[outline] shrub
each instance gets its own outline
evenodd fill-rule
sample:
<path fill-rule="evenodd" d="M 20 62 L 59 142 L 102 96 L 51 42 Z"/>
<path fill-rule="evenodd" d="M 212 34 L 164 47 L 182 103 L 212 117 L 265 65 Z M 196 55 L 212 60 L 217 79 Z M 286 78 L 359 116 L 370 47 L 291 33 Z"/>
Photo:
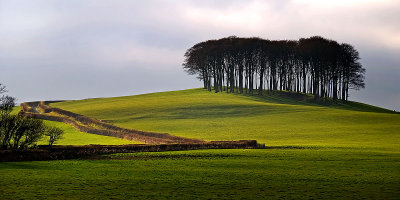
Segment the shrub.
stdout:
<path fill-rule="evenodd" d="M 51 145 L 52 147 L 53 143 L 62 138 L 63 133 L 64 134 L 63 130 L 60 129 L 56 127 L 50 126 L 52 127 L 47 127 L 45 133 L 45 135 L 49 137 L 48 143 L 50 147 Z"/>
<path fill-rule="evenodd" d="M 34 144 L 39 140 L 40 140 L 43 135 L 45 128 L 44 124 L 42 120 L 32 118 L 16 115 L 12 115 L 8 113 L 5 114 L 3 113 L 0 118 L 0 133 L 1 145 L 2 149 L 10 149 L 8 148 L 17 149 L 26 149 L 30 146 Z"/>
<path fill-rule="evenodd" d="M 0 98 L 0 147 L 3 149 L 7 149 L 11 148 L 16 149 L 25 149 L 32 145 L 34 145 L 43 135 L 45 128 L 44 124 L 42 120 L 28 117 L 21 115 L 12 115 L 11 112 L 15 105 L 15 99 L 16 98 L 2 95 Z M 0 94 L 7 92 L 4 85 L 0 84 Z"/>

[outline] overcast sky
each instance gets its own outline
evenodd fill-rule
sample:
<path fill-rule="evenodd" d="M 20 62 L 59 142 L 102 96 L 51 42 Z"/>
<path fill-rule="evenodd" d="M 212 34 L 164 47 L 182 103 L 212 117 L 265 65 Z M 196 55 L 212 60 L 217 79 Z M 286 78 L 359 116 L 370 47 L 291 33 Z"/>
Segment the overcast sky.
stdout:
<path fill-rule="evenodd" d="M 195 1 L 181 0 L 129 0 L 34 0 L 0 0 L 0 82 L 7 86 L 10 95 L 17 97 L 19 102 L 35 100 L 70 99 L 117 96 L 201 87 L 201 83 L 193 76 L 186 75 L 181 66 L 186 49 L 201 41 L 235 35 L 241 37 L 256 36 L 267 39 L 296 39 L 317 35 L 354 45 L 361 55 L 361 62 L 366 70 L 366 90 L 351 92 L 350 99 L 400 111 L 400 0 L 240 0 L 233 1 L 223 0 L 199 0 Z"/>

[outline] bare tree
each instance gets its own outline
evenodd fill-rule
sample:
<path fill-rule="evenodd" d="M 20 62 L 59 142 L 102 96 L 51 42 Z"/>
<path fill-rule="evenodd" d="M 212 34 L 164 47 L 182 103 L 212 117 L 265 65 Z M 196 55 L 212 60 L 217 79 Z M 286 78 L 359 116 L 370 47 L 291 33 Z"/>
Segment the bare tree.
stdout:
<path fill-rule="evenodd" d="M 3 114 L 7 114 L 12 111 L 12 110 L 15 105 L 15 100 L 17 100 L 13 97 L 8 96 L 4 95 L 3 94 L 0 98 L 0 113 Z M 0 94 L 7 92 L 6 87 L 2 84 L 0 82 Z"/>
<path fill-rule="evenodd" d="M 6 92 L 7 92 L 5 85 L 4 85 L 0 83 L 0 94 L 2 94 Z"/>

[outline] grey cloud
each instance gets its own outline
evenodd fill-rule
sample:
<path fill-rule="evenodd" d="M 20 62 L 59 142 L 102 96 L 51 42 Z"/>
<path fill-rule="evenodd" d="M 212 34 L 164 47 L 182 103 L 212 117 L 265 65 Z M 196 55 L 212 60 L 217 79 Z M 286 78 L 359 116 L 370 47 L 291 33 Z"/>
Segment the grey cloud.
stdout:
<path fill-rule="evenodd" d="M 354 45 L 360 52 L 363 64 L 367 70 L 367 89 L 353 93 L 352 99 L 399 110 L 400 94 L 396 84 L 400 70 L 399 34 L 400 1 L 358 1 L 357 5 L 347 4 L 330 6 L 297 0 L 245 1 L 238 0 L 230 1 L 209 0 L 203 1 L 183 1 L 178 0 L 164 1 L 151 0 L 147 1 L 134 1 L 78 0 L 60 1 L 40 0 L 36 1 L 20 0 L 11 1 L 0 0 L 0 36 L 3 40 L 0 44 L 0 81 L 6 84 L 11 92 L 21 101 L 38 99 L 83 98 L 101 96 L 115 96 L 157 91 L 200 87 L 201 83 L 192 76 L 185 75 L 181 67 L 184 51 L 199 41 L 234 35 L 246 37 L 257 36 L 272 39 L 295 39 L 315 35 L 319 35 Z"/>

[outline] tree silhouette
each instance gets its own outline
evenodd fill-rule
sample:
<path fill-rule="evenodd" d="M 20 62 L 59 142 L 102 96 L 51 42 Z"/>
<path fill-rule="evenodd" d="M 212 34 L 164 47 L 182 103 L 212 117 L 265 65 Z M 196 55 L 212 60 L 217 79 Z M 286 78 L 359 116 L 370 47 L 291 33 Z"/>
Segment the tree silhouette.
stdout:
<path fill-rule="evenodd" d="M 347 102 L 349 89 L 360 89 L 365 87 L 364 78 L 365 70 L 360 63 L 359 53 L 350 44 L 340 44 L 335 41 L 318 36 L 307 38 L 302 38 L 297 41 L 291 40 L 267 40 L 255 37 L 251 38 L 241 38 L 233 36 L 216 40 L 210 40 L 198 43 L 186 51 L 183 65 L 188 74 L 197 76 L 203 82 L 203 86 L 210 91 L 223 92 L 221 91 L 254 94 L 255 89 L 258 95 L 262 95 L 264 90 L 270 91 L 281 90 L 313 94 L 315 98 L 331 98 L 336 102 L 339 98 Z"/>
<path fill-rule="evenodd" d="M 0 98 L 0 149 L 10 149 L 8 148 L 16 149 L 25 149 L 35 144 L 42 137 L 45 126 L 42 120 L 21 116 L 23 115 L 16 115 L 11 113 L 15 105 L 15 98 L 10 96 L 2 95 Z M 6 92 L 4 85 L 0 84 L 0 95 Z"/>

